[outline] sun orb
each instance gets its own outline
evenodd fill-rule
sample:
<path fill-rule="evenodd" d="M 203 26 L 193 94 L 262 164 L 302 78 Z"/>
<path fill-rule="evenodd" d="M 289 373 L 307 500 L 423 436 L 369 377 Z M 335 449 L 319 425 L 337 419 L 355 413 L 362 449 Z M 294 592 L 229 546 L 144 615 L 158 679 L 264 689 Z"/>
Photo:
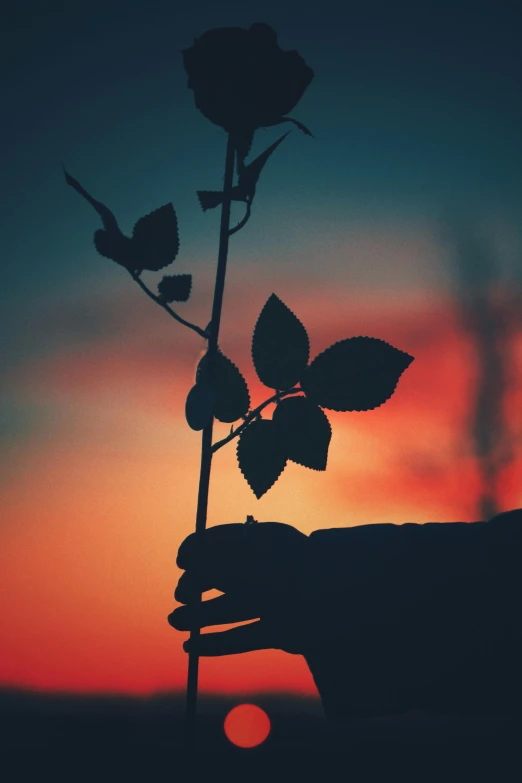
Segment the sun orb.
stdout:
<path fill-rule="evenodd" d="M 224 730 L 227 737 L 230 742 L 238 747 L 245 748 L 252 748 L 258 746 L 266 740 L 270 732 L 271 727 L 269 718 L 265 711 L 254 704 L 244 703 L 236 706 L 230 710 L 225 719 L 224 724 Z"/>

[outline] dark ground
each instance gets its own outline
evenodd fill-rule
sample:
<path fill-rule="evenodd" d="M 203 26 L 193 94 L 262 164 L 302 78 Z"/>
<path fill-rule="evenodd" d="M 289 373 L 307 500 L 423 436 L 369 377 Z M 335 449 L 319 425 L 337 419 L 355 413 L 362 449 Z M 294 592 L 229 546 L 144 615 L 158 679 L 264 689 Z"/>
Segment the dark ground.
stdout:
<path fill-rule="evenodd" d="M 399 780 L 411 774 L 418 783 L 431 779 L 469 781 L 486 779 L 500 783 L 505 780 L 522 780 L 520 724 L 508 719 L 480 720 L 451 719 L 418 713 L 347 724 L 335 724 L 325 721 L 319 701 L 262 694 L 239 698 L 201 698 L 199 703 L 201 744 L 189 768 L 182 742 L 183 696 L 162 694 L 151 698 L 81 697 L 0 690 L 0 780 L 6 783 L 29 780 L 168 780 L 190 775 L 191 780 L 214 778 L 219 781 L 239 767 L 250 778 L 264 768 L 273 779 Z M 254 750 L 237 749 L 228 742 L 223 731 L 223 721 L 229 709 L 244 700 L 260 705 L 270 717 L 273 730 L 264 744 Z"/>

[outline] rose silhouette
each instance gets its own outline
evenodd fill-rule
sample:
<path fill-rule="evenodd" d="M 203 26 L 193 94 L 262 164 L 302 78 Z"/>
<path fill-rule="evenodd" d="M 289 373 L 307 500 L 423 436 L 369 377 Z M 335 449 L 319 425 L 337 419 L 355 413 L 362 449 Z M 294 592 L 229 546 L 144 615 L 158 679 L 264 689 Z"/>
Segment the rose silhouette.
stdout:
<path fill-rule="evenodd" d="M 237 27 L 212 29 L 196 39 L 193 46 L 182 52 L 184 66 L 189 78 L 188 85 L 194 92 L 195 104 L 205 117 L 231 134 L 246 140 L 245 146 L 249 148 L 254 131 L 260 127 L 272 126 L 284 121 L 291 121 L 311 136 L 309 131 L 300 123 L 286 116 L 295 106 L 314 77 L 313 71 L 296 51 L 284 51 L 278 46 L 276 33 L 269 25 L 257 23 L 246 29 Z"/>
<path fill-rule="evenodd" d="M 192 288 L 192 274 L 164 274 L 154 294 L 141 277 L 143 271 L 157 272 L 176 260 L 180 246 L 177 215 L 172 203 L 165 204 L 136 220 L 131 237 L 123 234 L 111 209 L 93 197 L 64 169 L 65 181 L 94 208 L 103 224 L 93 235 L 97 253 L 123 266 L 144 293 L 178 322 L 197 333 L 207 344 L 185 402 L 185 417 L 190 429 L 202 432 L 195 542 L 206 529 L 212 454 L 238 437 L 236 453 L 239 470 L 258 500 L 276 483 L 289 460 L 313 471 L 326 471 L 332 428 L 323 409 L 338 411 L 365 411 L 379 407 L 394 393 L 398 380 L 413 359 L 410 355 L 377 338 L 361 336 L 340 339 L 310 361 L 310 340 L 304 324 L 275 293 L 268 298 L 258 318 L 252 335 L 251 354 L 258 380 L 269 390 L 269 397 L 253 409 L 248 385 L 239 367 L 221 351 L 219 337 L 230 237 L 246 225 L 260 176 L 267 161 L 288 134 L 284 134 L 248 164 L 244 162 L 257 129 L 289 121 L 311 135 L 301 123 L 286 115 L 295 107 L 315 74 L 296 51 L 284 51 L 278 46 L 276 33 L 267 24 L 257 23 L 246 29 L 237 27 L 216 29 L 206 32 L 182 53 L 189 86 L 194 92 L 195 104 L 204 116 L 227 133 L 223 186 L 221 191 L 197 190 L 197 195 L 204 211 L 221 205 L 216 275 L 210 321 L 204 329 L 182 317 L 168 305 L 188 301 Z M 227 595 L 202 603 L 200 585 L 186 583 L 194 612 L 186 628 L 190 630 L 185 727 L 186 746 L 199 750 L 193 744 L 197 727 L 198 659 L 199 642 L 211 643 L 215 634 L 200 635 L 199 606 L 206 612 L 217 602 L 228 601 Z M 232 200 L 246 203 L 246 214 L 238 224 L 230 229 Z M 213 438 L 213 420 L 234 425 L 227 436 L 215 442 Z M 245 529 L 249 541 L 252 527 L 258 527 L 250 514 Z M 265 407 L 276 403 L 271 419 L 262 416 Z M 332 639 L 338 632 L 332 624 Z"/>

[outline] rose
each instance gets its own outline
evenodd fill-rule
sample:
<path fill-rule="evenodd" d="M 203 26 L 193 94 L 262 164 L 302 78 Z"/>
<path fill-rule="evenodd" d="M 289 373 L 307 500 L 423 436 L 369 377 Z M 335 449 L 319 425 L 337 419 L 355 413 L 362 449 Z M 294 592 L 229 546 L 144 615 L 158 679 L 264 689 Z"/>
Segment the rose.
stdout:
<path fill-rule="evenodd" d="M 205 117 L 231 134 L 250 140 L 256 128 L 275 125 L 286 120 L 293 122 L 306 132 L 310 133 L 302 124 L 286 116 L 296 105 L 314 76 L 313 71 L 296 51 L 284 51 L 278 46 L 276 33 L 269 25 L 257 23 L 246 29 L 237 27 L 212 29 L 196 39 L 193 46 L 182 52 L 184 65 L 189 78 L 188 85 L 194 92 L 195 104 Z"/>

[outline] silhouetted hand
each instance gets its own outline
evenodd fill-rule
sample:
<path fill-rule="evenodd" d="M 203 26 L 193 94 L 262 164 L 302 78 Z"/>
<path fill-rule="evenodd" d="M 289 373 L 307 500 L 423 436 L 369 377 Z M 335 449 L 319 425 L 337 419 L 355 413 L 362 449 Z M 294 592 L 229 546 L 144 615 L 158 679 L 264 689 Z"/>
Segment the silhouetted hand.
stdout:
<path fill-rule="evenodd" d="M 179 630 L 190 630 L 193 620 L 191 598 L 195 593 L 215 589 L 222 591 L 224 595 L 202 602 L 200 612 L 200 627 L 241 622 L 258 618 L 257 622 L 216 633 L 201 634 L 197 651 L 200 655 L 215 656 L 269 648 L 277 648 L 293 653 L 302 653 L 313 630 L 310 623 L 308 597 L 310 580 L 314 577 L 310 571 L 310 539 L 289 525 L 272 522 L 255 524 L 226 524 L 207 529 L 199 539 L 195 533 L 188 536 L 180 547 L 176 564 L 186 572 L 181 577 L 175 592 L 175 600 L 187 605 L 175 610 L 169 617 L 170 625 Z"/>
<path fill-rule="evenodd" d="M 208 529 L 198 538 L 194 533 L 181 544 L 177 563 L 184 570 L 174 596 L 183 605 L 169 616 L 169 621 L 177 630 L 189 630 L 193 621 L 192 595 L 215 588 L 224 594 L 201 604 L 200 627 L 258 620 L 238 628 L 201 635 L 197 651 L 206 657 L 273 648 L 304 656 L 314 677 L 327 717 L 340 720 L 398 713 L 416 709 L 448 714 L 494 715 L 519 713 L 522 688 L 520 660 L 522 649 L 519 597 L 522 593 L 520 558 L 522 554 L 522 510 L 501 514 L 488 522 L 465 523 L 381 524 L 317 531 L 307 537 L 290 526 L 274 522 L 223 525 Z"/>

